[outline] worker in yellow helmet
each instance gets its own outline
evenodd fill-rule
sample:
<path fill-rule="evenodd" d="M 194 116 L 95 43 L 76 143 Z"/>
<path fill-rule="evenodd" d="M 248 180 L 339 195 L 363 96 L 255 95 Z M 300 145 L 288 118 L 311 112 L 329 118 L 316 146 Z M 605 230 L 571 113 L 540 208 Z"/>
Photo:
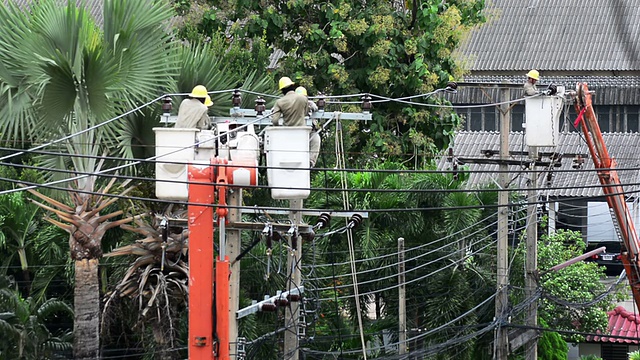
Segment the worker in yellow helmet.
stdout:
<path fill-rule="evenodd" d="M 288 77 L 282 77 L 279 81 L 279 89 L 284 96 L 277 100 L 272 110 L 272 121 L 274 125 L 295 126 L 304 126 L 308 103 L 306 97 L 295 92 L 296 84 Z"/>
<path fill-rule="evenodd" d="M 176 128 L 188 128 L 209 129 L 210 125 L 210 119 L 208 115 L 208 106 L 213 104 L 205 86 L 201 85 L 196 85 L 186 99 L 181 102 L 178 112 L 178 118 L 175 125 Z"/>
<path fill-rule="evenodd" d="M 524 89 L 525 95 L 530 96 L 532 96 L 538 94 L 538 92 L 535 84 L 539 79 L 539 73 L 537 70 L 533 69 L 534 70 L 530 70 L 527 74 L 527 80 L 525 84 L 524 85 Z"/>
<path fill-rule="evenodd" d="M 317 122 L 314 120 L 312 123 L 312 130 L 309 135 L 309 154 L 310 166 L 313 167 L 315 166 L 319 153 L 321 146 L 321 139 L 319 134 L 320 128 Z M 318 111 L 318 107 L 313 101 L 309 100 L 307 96 L 307 89 L 301 86 L 295 89 L 295 92 L 299 94 L 304 96 L 308 100 L 307 105 L 307 109 L 306 111 L 309 116 L 314 112 Z"/>

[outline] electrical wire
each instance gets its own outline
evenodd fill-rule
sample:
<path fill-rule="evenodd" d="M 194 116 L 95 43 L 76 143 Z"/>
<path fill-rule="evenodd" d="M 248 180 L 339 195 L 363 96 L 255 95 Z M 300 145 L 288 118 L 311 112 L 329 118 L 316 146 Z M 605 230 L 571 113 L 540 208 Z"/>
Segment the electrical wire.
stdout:
<path fill-rule="evenodd" d="M 43 148 L 63 141 L 96 129 L 101 127 L 107 125 L 112 122 L 120 119 L 128 115 L 146 107 L 168 96 L 181 96 L 188 95 L 188 93 L 179 93 L 173 94 L 164 94 L 142 105 L 128 111 L 115 117 L 77 132 L 37 146 L 28 150 L 35 150 Z M 0 157 L 0 161 L 24 154 L 24 150 L 16 153 Z M 233 91 L 233 89 L 229 90 L 211 91 L 208 93 L 212 94 Z"/>
<path fill-rule="evenodd" d="M 41 185 L 54 185 L 71 181 L 79 180 L 84 178 L 114 171 L 139 164 L 143 161 L 134 161 L 133 163 L 121 165 L 106 169 L 96 171 L 91 175 L 81 175 L 69 178 L 49 182 Z M 224 135 L 220 134 L 213 137 L 178 149 L 161 155 L 157 155 L 144 159 L 147 161 L 154 160 L 162 157 L 185 149 L 201 143 L 211 141 Z M 260 117 L 239 126 L 229 131 L 230 132 L 238 131 L 252 124 L 261 120 L 267 117 Z M 21 191 L 23 191 L 37 188 L 37 186 L 28 186 L 23 188 L 0 191 L 0 195 Z M 7 157 L 0 158 L 1 161 Z"/>
<path fill-rule="evenodd" d="M 424 244 L 419 245 L 415 247 L 407 249 L 403 252 L 408 253 L 414 252 L 421 249 L 456 236 L 469 230 L 476 226 L 474 225 L 445 236 Z M 359 263 L 370 262 L 376 260 L 381 260 L 387 258 L 397 258 L 399 252 L 395 248 L 395 252 L 372 257 L 368 257 L 364 259 L 357 259 L 356 262 Z M 405 259 L 405 261 L 413 261 L 449 246 L 455 243 L 450 243 L 436 249 L 432 249 L 425 253 L 423 253 L 412 258 Z M 464 240 L 473 236 L 498 223 L 495 220 L 494 222 L 469 234 L 462 238 L 456 238 L 457 241 Z M 341 263 L 337 263 L 334 265 L 348 265 L 350 262 L 343 262 Z M 326 264 L 324 265 L 319 265 L 316 267 L 325 267 L 330 265 Z M 375 269 L 378 270 L 387 268 L 389 266 L 386 266 Z M 318 278 L 315 280 L 324 280 L 329 278 Z"/>
<path fill-rule="evenodd" d="M 449 264 L 442 267 L 434 271 L 416 278 L 407 281 L 403 284 L 406 285 L 418 281 L 423 280 L 440 272 L 450 267 L 459 265 L 460 264 L 454 261 Z M 360 296 L 365 296 L 374 294 L 379 292 L 383 292 L 397 288 L 401 285 L 398 284 L 384 288 L 374 290 L 360 294 Z M 475 252 L 470 253 L 465 256 L 465 259 L 471 256 L 481 254 L 481 252 L 498 241 L 496 240 L 490 242 L 486 245 L 482 247 Z M 353 295 L 346 295 L 342 296 L 339 296 L 338 299 L 348 299 L 353 297 Z M 333 288 L 318 288 L 319 291 L 331 290 Z M 331 300 L 331 298 L 323 298 L 319 301 Z M 432 261 L 427 264 L 433 264 L 436 261 Z M 346 287 L 342 285 L 341 286 L 337 286 L 337 288 Z M 421 266 L 425 266 L 425 264 L 421 264 Z M 409 272 L 410 270 L 405 271 Z"/>

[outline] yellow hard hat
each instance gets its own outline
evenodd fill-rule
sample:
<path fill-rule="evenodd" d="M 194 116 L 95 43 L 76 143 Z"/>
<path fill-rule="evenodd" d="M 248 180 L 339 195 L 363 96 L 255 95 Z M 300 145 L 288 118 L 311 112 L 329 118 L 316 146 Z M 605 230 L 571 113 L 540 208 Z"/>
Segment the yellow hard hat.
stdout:
<path fill-rule="evenodd" d="M 301 95 L 306 96 L 308 95 L 306 88 L 300 86 L 295 89 L 295 91 L 296 93 Z"/>
<path fill-rule="evenodd" d="M 281 77 L 279 81 L 279 90 L 281 90 L 288 87 L 295 84 L 294 83 L 289 77 Z"/>
<path fill-rule="evenodd" d="M 539 72 L 537 70 L 533 69 L 527 73 L 527 77 L 532 78 L 536 80 L 539 80 Z"/>
<path fill-rule="evenodd" d="M 205 106 L 209 107 L 213 105 L 213 103 L 210 96 L 207 93 L 204 104 Z"/>
<path fill-rule="evenodd" d="M 196 85 L 198 86 L 195 86 L 189 96 L 195 98 L 206 98 L 208 94 L 206 93 L 208 92 L 205 86 L 201 85 Z"/>

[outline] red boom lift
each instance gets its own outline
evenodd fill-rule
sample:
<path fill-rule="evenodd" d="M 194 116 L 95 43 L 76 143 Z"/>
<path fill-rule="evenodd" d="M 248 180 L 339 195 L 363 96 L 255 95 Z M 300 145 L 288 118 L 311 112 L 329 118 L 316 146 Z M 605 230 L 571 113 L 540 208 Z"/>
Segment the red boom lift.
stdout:
<path fill-rule="evenodd" d="M 576 121 L 576 126 L 580 125 L 592 158 L 613 219 L 614 226 L 619 237 L 624 244 L 624 248 L 621 252 L 621 257 L 632 291 L 636 305 L 640 312 L 640 266 L 639 253 L 640 243 L 630 211 L 625 200 L 624 191 L 616 170 L 616 162 L 609 154 L 603 139 L 596 115 L 592 106 L 592 96 L 589 91 L 586 83 L 577 83 L 575 107 L 578 117 Z"/>

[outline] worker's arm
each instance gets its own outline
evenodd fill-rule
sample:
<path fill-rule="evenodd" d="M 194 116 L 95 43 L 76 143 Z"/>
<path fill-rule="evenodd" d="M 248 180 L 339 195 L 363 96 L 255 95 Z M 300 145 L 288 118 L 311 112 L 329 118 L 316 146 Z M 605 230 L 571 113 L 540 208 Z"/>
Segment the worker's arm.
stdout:
<path fill-rule="evenodd" d="M 310 112 L 313 112 L 311 113 L 318 111 L 318 106 L 312 101 L 308 101 L 308 104 Z"/>
<path fill-rule="evenodd" d="M 273 108 L 271 114 L 272 120 L 272 124 L 275 125 L 281 125 L 279 122 L 281 115 L 280 109 L 278 103 L 277 101 Z"/>
<path fill-rule="evenodd" d="M 202 130 L 206 130 L 210 129 L 210 119 L 207 111 L 205 111 L 198 122 L 197 127 Z"/>

